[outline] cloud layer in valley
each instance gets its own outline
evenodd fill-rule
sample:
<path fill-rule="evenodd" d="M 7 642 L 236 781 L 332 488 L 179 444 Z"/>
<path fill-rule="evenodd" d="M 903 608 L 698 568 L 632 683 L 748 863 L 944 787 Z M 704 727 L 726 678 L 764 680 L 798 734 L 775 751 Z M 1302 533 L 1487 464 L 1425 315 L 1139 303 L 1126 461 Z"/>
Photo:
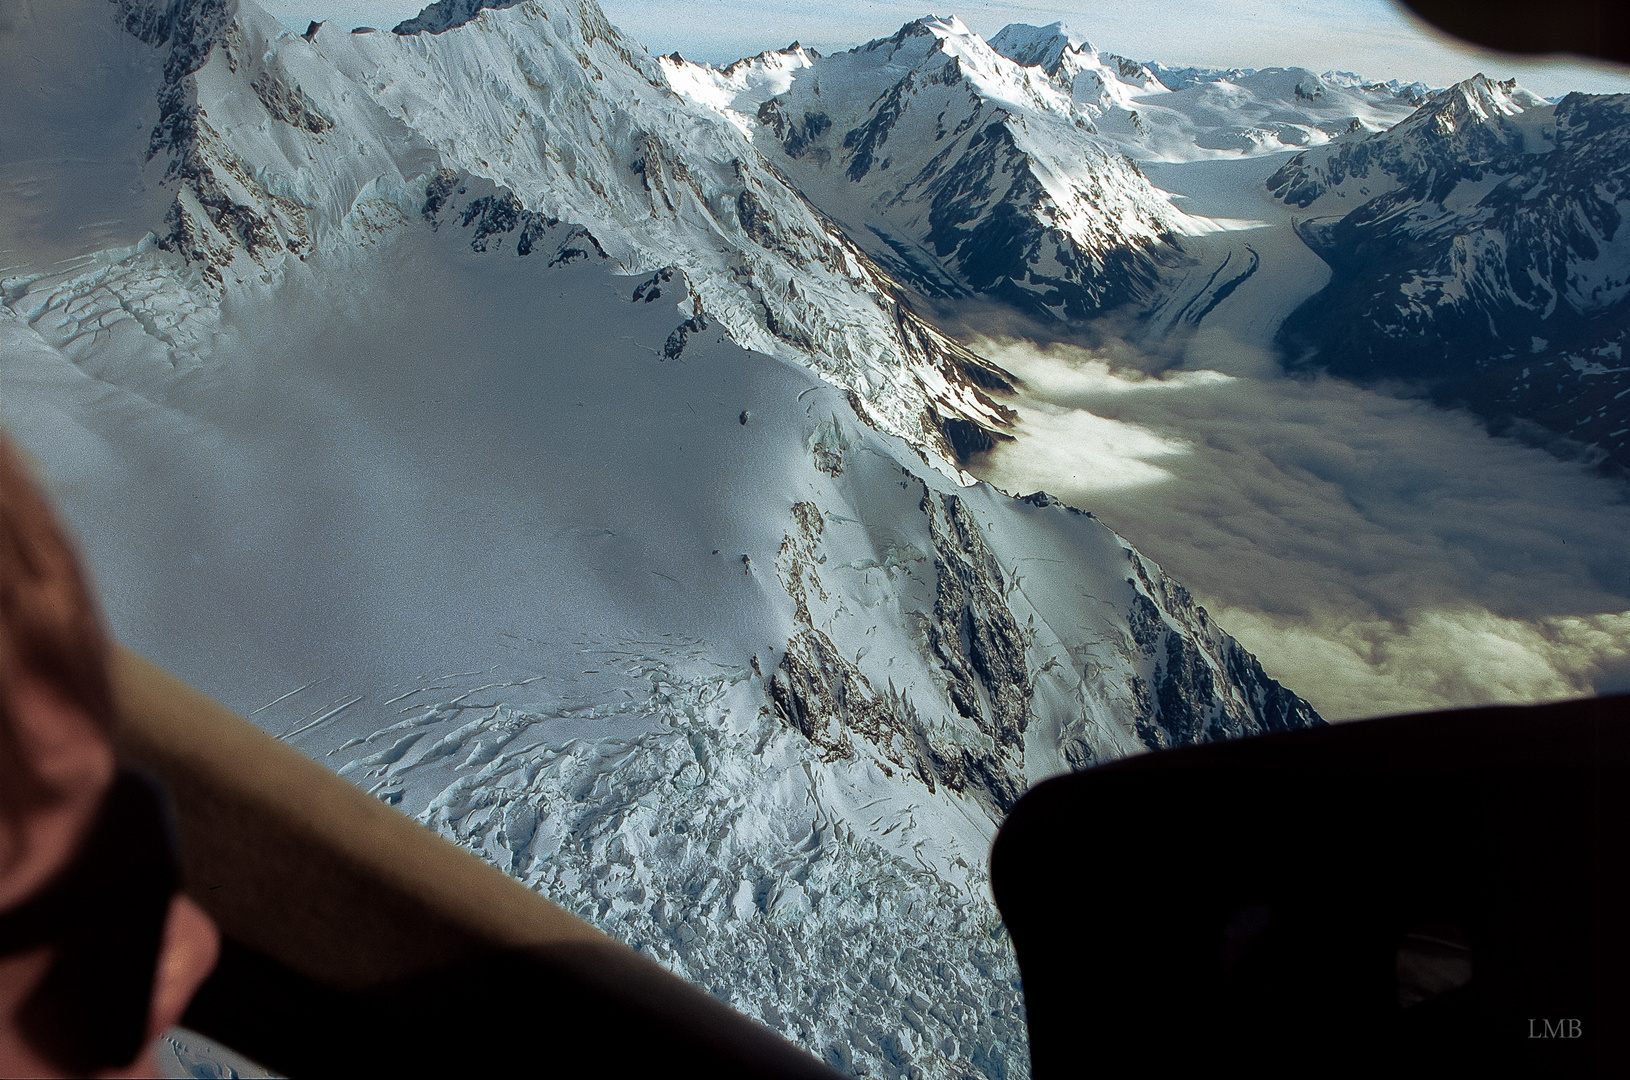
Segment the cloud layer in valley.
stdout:
<path fill-rule="evenodd" d="M 1542 700 L 1630 688 L 1630 566 L 1623 557 L 1630 524 L 1626 487 L 1512 440 L 1490 438 L 1475 418 L 1328 379 L 1300 380 L 1278 376 L 1267 358 L 1214 341 L 1189 343 L 1189 369 L 1152 376 L 1122 364 L 1127 352 L 987 340 L 977 345 L 1026 381 L 1020 412 L 1024 437 L 998 448 L 981 474 L 1011 492 L 1046 490 L 1097 514 L 1173 573 L 1281 679 L 1334 719 L 1455 705 Z"/>

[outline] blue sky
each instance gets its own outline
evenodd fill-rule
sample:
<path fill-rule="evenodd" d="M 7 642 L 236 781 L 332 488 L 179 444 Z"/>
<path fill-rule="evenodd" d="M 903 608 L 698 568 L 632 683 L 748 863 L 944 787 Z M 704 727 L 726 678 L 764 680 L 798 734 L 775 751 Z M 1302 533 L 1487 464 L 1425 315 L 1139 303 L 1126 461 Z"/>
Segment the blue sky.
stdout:
<path fill-rule="evenodd" d="M 1565 62 L 1538 63 L 1471 51 L 1436 38 L 1387 0 L 1056 0 L 1031 3 L 1020 0 L 687 0 L 600 0 L 610 19 L 654 52 L 678 51 L 693 59 L 723 62 L 798 40 L 826 51 L 889 35 L 906 21 L 929 13 L 958 15 L 975 31 L 989 37 L 1010 21 L 1045 25 L 1061 20 L 1099 47 L 1141 60 L 1225 67 L 1304 66 L 1315 70 L 1348 69 L 1371 78 L 1419 79 L 1440 87 L 1480 71 L 1497 78 L 1517 77 L 1524 86 L 1547 97 L 1575 90 L 1597 93 L 1630 92 L 1630 69 Z M 422 8 L 424 0 L 259 0 L 286 23 L 301 30 L 311 17 L 387 27 Z"/>

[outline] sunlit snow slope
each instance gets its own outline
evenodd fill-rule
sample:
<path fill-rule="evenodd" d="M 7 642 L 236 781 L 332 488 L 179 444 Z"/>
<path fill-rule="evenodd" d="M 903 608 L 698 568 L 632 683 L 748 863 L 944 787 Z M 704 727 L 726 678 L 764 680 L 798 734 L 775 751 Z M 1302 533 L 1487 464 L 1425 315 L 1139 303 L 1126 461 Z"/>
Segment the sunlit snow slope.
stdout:
<path fill-rule="evenodd" d="M 978 365 L 889 303 L 899 286 L 820 224 L 725 121 L 640 78 L 651 62 L 608 27 L 592 4 L 527 2 L 501 11 L 429 11 L 434 33 L 291 36 L 247 3 L 60 0 L 12 19 L 6 50 L 82 48 L 74 99 L 87 117 L 117 106 L 150 125 L 136 140 L 125 112 L 87 132 L 81 155 L 8 153 L 0 219 L 14 223 L 0 281 L 0 420 L 40 461 L 83 540 L 119 637 L 355 781 L 848 1071 L 879 1076 L 1021 1075 L 1027 1070 L 1017 972 L 984 883 L 985 852 L 1000 816 L 1036 778 L 1138 750 L 1320 722 L 1153 565 L 1089 515 L 963 483 L 944 459 L 935 409 L 987 409 L 959 372 Z M 106 218 L 111 248 L 68 237 L 78 187 L 89 215 L 135 190 L 152 232 Z M 8 131 L 75 119 L 61 95 L 20 95 Z M 799 318 L 806 341 L 770 332 Z"/>

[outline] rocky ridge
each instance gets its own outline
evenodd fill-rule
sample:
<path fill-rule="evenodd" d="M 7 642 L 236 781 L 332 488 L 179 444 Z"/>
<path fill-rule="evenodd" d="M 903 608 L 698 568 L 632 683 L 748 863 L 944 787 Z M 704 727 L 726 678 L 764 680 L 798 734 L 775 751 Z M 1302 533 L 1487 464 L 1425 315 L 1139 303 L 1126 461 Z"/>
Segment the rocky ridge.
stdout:
<path fill-rule="evenodd" d="M 801 294 L 780 296 L 784 318 L 868 319 L 888 276 L 796 199 L 725 118 L 682 108 L 663 86 L 629 81 L 650 62 L 607 30 L 593 5 L 443 1 L 402 34 L 283 33 L 251 4 L 62 2 L 112 19 L 165 58 L 148 82 L 120 88 L 153 101 L 153 161 L 169 160 L 170 214 L 146 241 L 72 262 L 11 266 L 0 286 L 4 421 L 66 484 L 66 502 L 95 544 L 113 616 L 128 640 L 351 779 L 856 1075 L 1023 1075 L 1026 1057 L 1017 973 L 984 884 L 983 853 L 1005 809 L 1038 778 L 1153 747 L 1320 723 L 1310 707 L 1270 679 L 1174 584 L 1102 524 L 1039 493 L 1021 501 L 924 463 L 989 412 L 886 424 L 947 406 L 909 363 L 848 368 L 809 322 L 810 351 L 765 356 L 770 314 L 729 306 L 803 259 Z M 888 333 L 931 333 L 901 313 Z"/>
<path fill-rule="evenodd" d="M 1398 380 L 1423 386 L 1442 404 L 1468 404 L 1495 428 L 1618 468 L 1630 466 L 1630 408 L 1623 401 L 1630 374 L 1622 359 L 1630 313 L 1630 235 L 1622 227 L 1630 193 L 1630 97 L 1571 94 L 1553 106 L 1516 86 L 1478 76 L 1445 91 L 1395 128 L 1370 138 L 1296 156 L 1267 181 L 1274 196 L 1308 213 L 1298 227 L 1303 239 L 1335 270 L 1331 284 L 1285 321 L 1280 338 L 1292 366 L 1321 368 L 1358 380 Z"/>

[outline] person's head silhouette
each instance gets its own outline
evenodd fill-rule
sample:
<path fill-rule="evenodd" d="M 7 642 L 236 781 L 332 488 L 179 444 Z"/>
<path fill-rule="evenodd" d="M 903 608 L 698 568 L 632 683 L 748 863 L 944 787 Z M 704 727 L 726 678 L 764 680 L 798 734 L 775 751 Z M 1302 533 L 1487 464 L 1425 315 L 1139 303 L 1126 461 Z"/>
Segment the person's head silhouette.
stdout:
<path fill-rule="evenodd" d="M 153 1042 L 162 1031 L 176 1023 L 218 956 L 218 935 L 207 915 L 180 892 L 176 854 L 164 796 L 150 778 L 118 767 L 110 739 L 115 721 L 108 671 L 108 648 L 96 607 L 68 536 L 12 447 L 0 437 L 0 1076 L 156 1076 Z"/>

